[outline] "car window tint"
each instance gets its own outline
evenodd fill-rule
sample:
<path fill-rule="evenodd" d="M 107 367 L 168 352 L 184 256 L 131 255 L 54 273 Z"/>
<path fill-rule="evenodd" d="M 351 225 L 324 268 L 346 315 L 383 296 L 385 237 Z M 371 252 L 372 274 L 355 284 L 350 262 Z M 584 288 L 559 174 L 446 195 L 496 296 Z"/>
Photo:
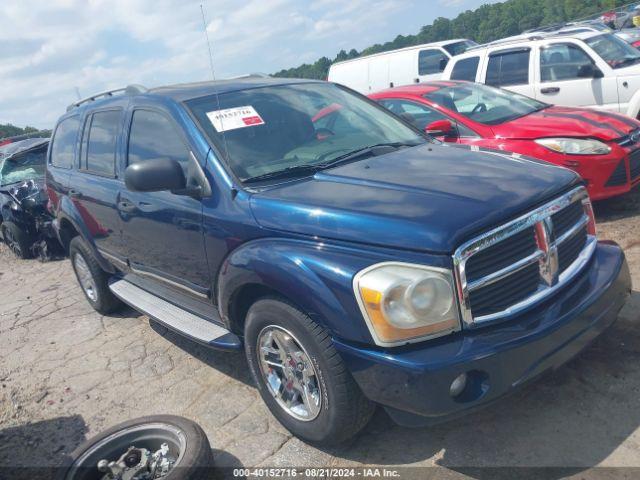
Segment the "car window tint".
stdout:
<path fill-rule="evenodd" d="M 442 51 L 431 49 L 429 50 L 420 50 L 418 58 L 418 69 L 419 75 L 437 74 L 444 70 L 448 62 L 448 58 Z"/>
<path fill-rule="evenodd" d="M 111 110 L 109 111 L 97 112 L 93 114 L 91 121 L 87 144 L 87 170 L 94 173 L 113 176 L 115 173 L 115 158 L 118 130 L 121 123 L 121 116 L 122 112 L 119 110 Z"/>
<path fill-rule="evenodd" d="M 177 161 L 186 168 L 190 157 L 189 152 L 177 130 L 169 119 L 161 113 L 144 110 L 135 110 L 133 117 L 129 138 L 128 155 L 128 163 L 132 164 L 153 159 L 166 158 Z"/>
<path fill-rule="evenodd" d="M 416 145 L 424 143 L 424 137 L 392 115 L 385 109 L 335 84 L 316 82 L 252 88 L 185 101 L 199 125 L 214 143 L 226 155 L 228 165 L 242 181 L 254 181 L 256 177 L 287 171 L 290 167 L 323 165 L 336 159 L 347 153 L 381 143 L 402 143 Z M 231 118 L 232 122 L 224 124 L 224 118 Z M 323 120 L 328 115 L 335 118 Z"/>
<path fill-rule="evenodd" d="M 586 69 L 590 70 L 593 63 L 591 58 L 586 52 L 576 45 L 564 43 L 562 44 L 553 44 L 545 48 L 541 48 L 540 57 L 541 81 L 544 82 L 567 80 L 586 77 L 580 73 Z"/>
<path fill-rule="evenodd" d="M 56 129 L 55 133 L 52 140 L 51 157 L 51 164 L 56 167 L 64 168 L 68 169 L 72 167 L 74 160 L 74 155 L 77 136 L 79 125 L 79 121 L 78 117 L 70 117 L 60 122 Z"/>
<path fill-rule="evenodd" d="M 479 63 L 479 56 L 472 57 L 463 59 L 456 62 L 453 68 L 451 75 L 451 80 L 458 80 L 475 81 L 478 67 Z"/>
<path fill-rule="evenodd" d="M 487 69 L 486 80 L 486 84 L 494 86 L 510 86 L 527 84 L 529 80 L 529 66 L 530 50 L 524 50 L 510 51 L 502 53 L 497 53 L 490 55 Z"/>
<path fill-rule="evenodd" d="M 425 105 L 420 104 L 411 101 L 399 99 L 385 99 L 378 102 L 392 112 L 410 122 L 422 131 L 426 126 L 435 121 L 449 118 L 435 110 Z"/>

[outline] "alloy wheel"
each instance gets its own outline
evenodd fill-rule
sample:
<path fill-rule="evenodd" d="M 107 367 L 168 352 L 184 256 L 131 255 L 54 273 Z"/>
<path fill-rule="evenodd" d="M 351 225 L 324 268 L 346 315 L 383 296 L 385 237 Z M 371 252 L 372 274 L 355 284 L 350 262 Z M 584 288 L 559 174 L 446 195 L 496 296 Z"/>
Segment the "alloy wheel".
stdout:
<path fill-rule="evenodd" d="M 97 302 L 98 298 L 96 283 L 90 270 L 84 258 L 80 254 L 76 254 L 74 258 L 74 267 L 80 284 L 88 298 L 94 302 Z"/>
<path fill-rule="evenodd" d="M 271 325 L 263 329 L 258 336 L 257 347 L 262 376 L 271 394 L 286 413 L 301 421 L 311 421 L 320 414 L 322 402 L 322 392 L 317 372 L 308 354 L 292 333 L 279 326 Z"/>

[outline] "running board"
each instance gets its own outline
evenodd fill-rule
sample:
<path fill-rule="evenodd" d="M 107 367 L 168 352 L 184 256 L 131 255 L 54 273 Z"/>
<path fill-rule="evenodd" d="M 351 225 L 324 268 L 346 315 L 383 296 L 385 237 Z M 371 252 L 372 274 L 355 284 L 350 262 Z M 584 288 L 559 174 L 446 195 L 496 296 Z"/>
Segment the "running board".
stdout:
<path fill-rule="evenodd" d="M 239 350 L 242 346 L 240 339 L 230 331 L 205 319 L 180 308 L 122 279 L 114 279 L 110 282 L 109 287 L 113 294 L 125 303 L 171 329 L 193 340 L 211 347 L 227 350 Z"/>

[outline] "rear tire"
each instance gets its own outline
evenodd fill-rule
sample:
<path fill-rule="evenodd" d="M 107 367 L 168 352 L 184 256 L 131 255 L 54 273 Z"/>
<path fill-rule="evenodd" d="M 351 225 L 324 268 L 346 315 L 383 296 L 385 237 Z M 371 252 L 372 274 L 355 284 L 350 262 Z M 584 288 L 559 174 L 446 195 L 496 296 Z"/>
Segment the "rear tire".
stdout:
<path fill-rule="evenodd" d="M 86 298 L 93 308 L 99 313 L 105 315 L 114 312 L 124 305 L 111 291 L 108 284 L 109 274 L 102 269 L 84 240 L 80 236 L 76 236 L 71 240 L 69 248 L 69 256 L 78 282 L 81 287 Z"/>
<path fill-rule="evenodd" d="M 247 314 L 245 326 L 245 350 L 251 372 L 262 398 L 276 418 L 297 437 L 314 444 L 338 444 L 354 436 L 367 425 L 375 409 L 375 405 L 364 396 L 334 347 L 329 333 L 295 307 L 277 298 L 269 297 L 258 301 L 251 306 Z M 306 391 L 313 391 L 318 403 L 307 409 L 309 415 L 304 415 L 307 402 L 303 402 L 302 385 L 308 386 Z M 291 370 L 286 374 L 282 374 L 287 368 L 269 367 L 274 359 L 278 363 L 284 351 L 284 365 L 291 365 Z M 275 337 L 275 346 L 286 342 L 287 348 L 273 349 L 266 340 Z M 292 395 L 296 396 L 295 407 L 285 405 Z M 306 380 L 311 375 L 313 382 Z"/>
<path fill-rule="evenodd" d="M 8 221 L 1 224 L 0 228 L 4 242 L 11 251 L 19 258 L 24 259 L 28 259 L 34 257 L 31 248 L 35 240 L 29 233 L 25 231 L 13 222 Z"/>

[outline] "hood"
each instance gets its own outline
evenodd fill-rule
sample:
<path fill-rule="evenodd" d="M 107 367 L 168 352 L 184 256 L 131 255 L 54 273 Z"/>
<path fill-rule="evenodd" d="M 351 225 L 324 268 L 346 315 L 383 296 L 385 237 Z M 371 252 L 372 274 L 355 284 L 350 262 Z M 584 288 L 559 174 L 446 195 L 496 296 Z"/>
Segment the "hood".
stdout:
<path fill-rule="evenodd" d="M 437 253 L 452 253 L 464 240 L 520 215 L 579 183 L 579 177 L 569 170 L 534 160 L 512 157 L 507 154 L 474 152 L 468 148 L 434 145 L 426 145 L 397 151 L 320 172 L 311 178 L 283 185 L 252 195 L 251 206 L 257 221 L 264 228 L 315 237 Z"/>
<path fill-rule="evenodd" d="M 491 127 L 496 137 L 516 139 L 533 139 L 556 136 L 569 137 L 585 137 L 596 138 L 606 141 L 616 140 L 627 135 L 632 131 L 640 128 L 640 122 L 622 115 L 593 109 L 561 107 L 551 107 L 544 110 L 530 114 L 520 118 Z"/>

